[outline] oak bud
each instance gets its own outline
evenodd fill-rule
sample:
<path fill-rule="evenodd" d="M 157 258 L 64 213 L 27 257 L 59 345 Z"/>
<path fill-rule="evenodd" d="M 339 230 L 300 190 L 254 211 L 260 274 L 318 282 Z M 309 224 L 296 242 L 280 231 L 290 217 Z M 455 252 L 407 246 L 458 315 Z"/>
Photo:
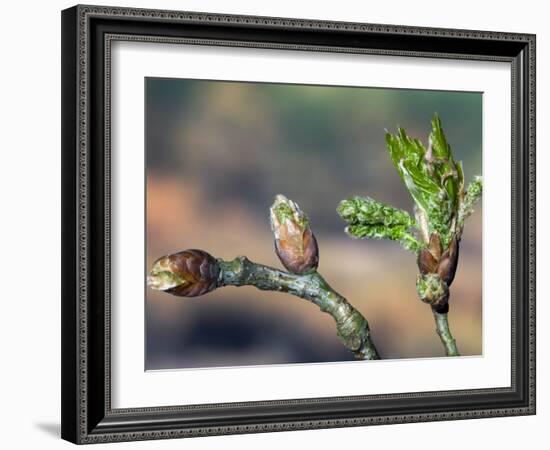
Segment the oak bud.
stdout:
<path fill-rule="evenodd" d="M 419 270 L 422 275 L 431 274 L 438 274 L 441 279 L 449 286 L 450 286 L 454 279 L 458 263 L 459 247 L 459 240 L 455 237 L 452 238 L 448 248 L 443 253 L 439 236 L 434 232 L 430 238 L 429 246 L 420 251 L 418 255 L 417 263 Z"/>
<path fill-rule="evenodd" d="M 313 271 L 318 267 L 319 257 L 319 252 L 316 239 L 310 227 L 308 218 L 296 203 L 282 195 L 277 195 L 270 209 L 271 226 L 275 237 L 275 250 L 281 262 L 285 268 L 291 272 L 298 274 L 302 274 Z"/>
<path fill-rule="evenodd" d="M 159 290 L 178 296 L 191 297 L 203 295 L 215 289 L 218 285 L 219 265 L 216 259 L 206 252 L 194 249 L 189 249 L 173 254 L 164 256 L 155 261 L 146 282 L 152 289 Z"/>
<path fill-rule="evenodd" d="M 458 263 L 459 249 L 459 244 L 457 238 L 453 237 L 450 244 L 448 249 L 441 255 L 440 261 L 437 269 L 437 273 L 446 284 L 450 286 L 453 281 L 455 276 Z"/>

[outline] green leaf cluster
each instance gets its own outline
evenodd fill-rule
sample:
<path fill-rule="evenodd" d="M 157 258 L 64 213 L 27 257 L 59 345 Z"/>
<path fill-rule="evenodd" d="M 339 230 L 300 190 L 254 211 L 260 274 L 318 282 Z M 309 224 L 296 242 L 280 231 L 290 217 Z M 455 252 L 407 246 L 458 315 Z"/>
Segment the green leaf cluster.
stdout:
<path fill-rule="evenodd" d="M 386 144 L 393 163 L 415 202 L 415 220 L 405 211 L 397 209 L 368 197 L 353 197 L 342 201 L 338 208 L 338 214 L 349 223 L 345 230 L 351 237 L 360 238 L 388 239 L 400 242 L 406 249 L 418 252 L 427 245 L 434 233 L 438 236 L 443 249 L 447 249 L 453 238 L 460 239 L 465 220 L 473 211 L 473 207 L 482 195 L 482 178 L 476 176 L 465 192 L 462 163 L 454 160 L 451 149 L 442 128 L 440 119 L 436 113 L 431 122 L 431 128 L 427 149 L 419 139 L 410 138 L 403 128 L 398 127 L 397 134 L 386 133 Z"/>
<path fill-rule="evenodd" d="M 451 148 L 447 141 L 441 126 L 440 119 L 436 114 L 431 122 L 432 128 L 429 138 L 429 144 L 427 150 L 420 140 L 409 137 L 403 128 L 398 128 L 397 134 L 386 133 L 386 143 L 393 163 L 415 202 L 417 207 L 426 216 L 429 228 L 429 233 L 437 232 L 441 237 L 444 246 L 447 246 L 451 239 L 453 219 L 457 214 L 464 187 L 464 178 L 462 164 L 454 160 L 451 152 Z"/>
<path fill-rule="evenodd" d="M 476 176 L 471 182 L 466 190 L 464 197 L 459 210 L 458 227 L 461 228 L 463 227 L 465 219 L 473 213 L 474 209 L 474 205 L 478 202 L 481 197 L 483 188 L 482 179 L 480 176 Z"/>
<path fill-rule="evenodd" d="M 348 224 L 345 231 L 351 236 L 357 238 L 363 238 L 386 239 L 398 241 L 408 250 L 417 251 L 421 248 L 421 245 L 410 231 L 416 226 L 415 220 L 405 211 L 397 209 L 368 197 L 356 197 L 358 196 L 341 201 L 337 209 L 339 214 Z"/>

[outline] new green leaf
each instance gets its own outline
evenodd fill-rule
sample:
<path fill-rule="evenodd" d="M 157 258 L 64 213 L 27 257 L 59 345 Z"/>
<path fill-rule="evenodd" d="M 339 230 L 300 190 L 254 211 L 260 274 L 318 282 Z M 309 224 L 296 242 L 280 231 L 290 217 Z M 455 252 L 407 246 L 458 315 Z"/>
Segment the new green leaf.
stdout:
<path fill-rule="evenodd" d="M 461 163 L 455 163 L 450 147 L 442 130 L 440 118 L 436 114 L 431 122 L 432 127 L 427 150 L 418 139 L 410 138 L 403 128 L 398 128 L 397 134 L 386 133 L 386 140 L 387 147 L 394 165 L 422 214 L 426 216 L 429 228 L 428 235 L 434 232 L 439 233 L 445 246 L 451 240 L 453 219 L 457 213 L 459 201 L 463 190 L 463 172 Z"/>
<path fill-rule="evenodd" d="M 348 224 L 346 231 L 351 237 L 360 238 L 389 239 L 400 242 L 406 249 L 416 251 L 420 249 L 421 245 L 410 231 L 416 226 L 415 220 L 405 211 L 397 209 L 368 197 L 352 197 L 341 202 L 337 209 L 339 214 Z"/>
<path fill-rule="evenodd" d="M 483 188 L 482 177 L 480 176 L 476 176 L 469 185 L 464 196 L 464 198 L 460 206 L 458 220 L 458 228 L 461 229 L 464 225 L 464 220 L 468 217 L 473 213 L 474 209 L 474 205 L 478 202 L 481 197 Z"/>

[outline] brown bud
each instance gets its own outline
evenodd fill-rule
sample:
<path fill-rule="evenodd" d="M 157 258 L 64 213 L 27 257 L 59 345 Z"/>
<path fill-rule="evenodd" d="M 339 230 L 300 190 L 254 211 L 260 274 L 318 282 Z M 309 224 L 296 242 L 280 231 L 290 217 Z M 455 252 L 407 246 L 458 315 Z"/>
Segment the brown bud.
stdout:
<path fill-rule="evenodd" d="M 432 233 L 430 237 L 429 245 L 428 246 L 429 250 L 436 260 L 439 260 L 441 256 L 442 250 L 442 246 L 439 234 L 437 233 Z"/>
<path fill-rule="evenodd" d="M 189 249 L 171 255 L 163 256 L 155 262 L 148 277 L 147 282 L 151 288 L 167 292 L 177 296 L 193 297 L 203 295 L 213 290 L 217 287 L 219 271 L 218 261 L 209 254 L 201 250 Z"/>
<path fill-rule="evenodd" d="M 316 239 L 310 227 L 308 219 L 296 203 L 281 195 L 277 195 L 273 204 L 270 210 L 271 224 L 275 237 L 275 246 L 276 252 L 284 267 L 291 272 L 301 274 L 315 270 L 318 266 L 319 258 L 319 252 Z"/>
<path fill-rule="evenodd" d="M 418 253 L 417 264 L 422 275 L 433 274 L 437 274 L 449 287 L 454 279 L 458 263 L 459 249 L 459 241 L 456 236 L 453 237 L 447 250 L 442 253 L 442 245 L 438 234 L 433 233 L 430 238 L 429 245 Z"/>
<path fill-rule="evenodd" d="M 456 236 L 453 237 L 447 250 L 442 253 L 442 245 L 438 233 L 433 233 L 430 238 L 429 245 L 419 252 L 417 262 L 419 268 L 420 274 L 417 280 L 417 290 L 422 301 L 431 305 L 434 311 L 441 313 L 446 313 L 449 309 L 449 288 L 454 278 L 457 269 L 459 248 L 459 242 Z"/>
<path fill-rule="evenodd" d="M 428 247 L 421 250 L 418 255 L 417 264 L 421 273 L 421 274 L 425 275 L 429 273 L 435 273 L 437 269 L 441 255 L 441 244 L 439 236 L 437 233 L 432 233 L 429 243 Z"/>
<path fill-rule="evenodd" d="M 427 248 L 423 248 L 419 253 L 417 261 L 417 264 L 421 273 L 425 275 L 429 273 L 435 273 L 437 269 L 438 264 L 438 260 L 436 260 L 432 253 Z"/>
<path fill-rule="evenodd" d="M 455 276 L 458 263 L 459 249 L 459 244 L 457 238 L 453 237 L 449 247 L 442 255 L 437 269 L 437 273 L 446 284 L 450 286 L 453 281 Z"/>
<path fill-rule="evenodd" d="M 302 236 L 298 239 L 275 239 L 275 246 L 276 252 L 284 267 L 292 273 L 302 274 L 318 268 L 318 246 L 314 234 L 308 229 L 303 232 Z"/>

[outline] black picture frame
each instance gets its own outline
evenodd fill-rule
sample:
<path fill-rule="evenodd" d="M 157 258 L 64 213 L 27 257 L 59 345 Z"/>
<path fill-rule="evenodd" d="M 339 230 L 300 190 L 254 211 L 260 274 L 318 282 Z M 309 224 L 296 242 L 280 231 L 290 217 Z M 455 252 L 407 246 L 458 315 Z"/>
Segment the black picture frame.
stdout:
<path fill-rule="evenodd" d="M 62 11 L 62 438 L 78 444 L 90 443 L 353 426 L 535 414 L 535 35 L 526 34 L 260 17 L 78 5 Z M 198 44 L 305 50 L 511 62 L 512 69 L 512 174 L 512 208 L 511 212 L 512 234 L 512 382 L 510 387 L 409 394 L 371 395 L 204 405 L 111 409 L 110 300 L 110 125 L 109 112 L 110 90 L 110 43 L 117 39 L 176 43 L 184 41 Z"/>

